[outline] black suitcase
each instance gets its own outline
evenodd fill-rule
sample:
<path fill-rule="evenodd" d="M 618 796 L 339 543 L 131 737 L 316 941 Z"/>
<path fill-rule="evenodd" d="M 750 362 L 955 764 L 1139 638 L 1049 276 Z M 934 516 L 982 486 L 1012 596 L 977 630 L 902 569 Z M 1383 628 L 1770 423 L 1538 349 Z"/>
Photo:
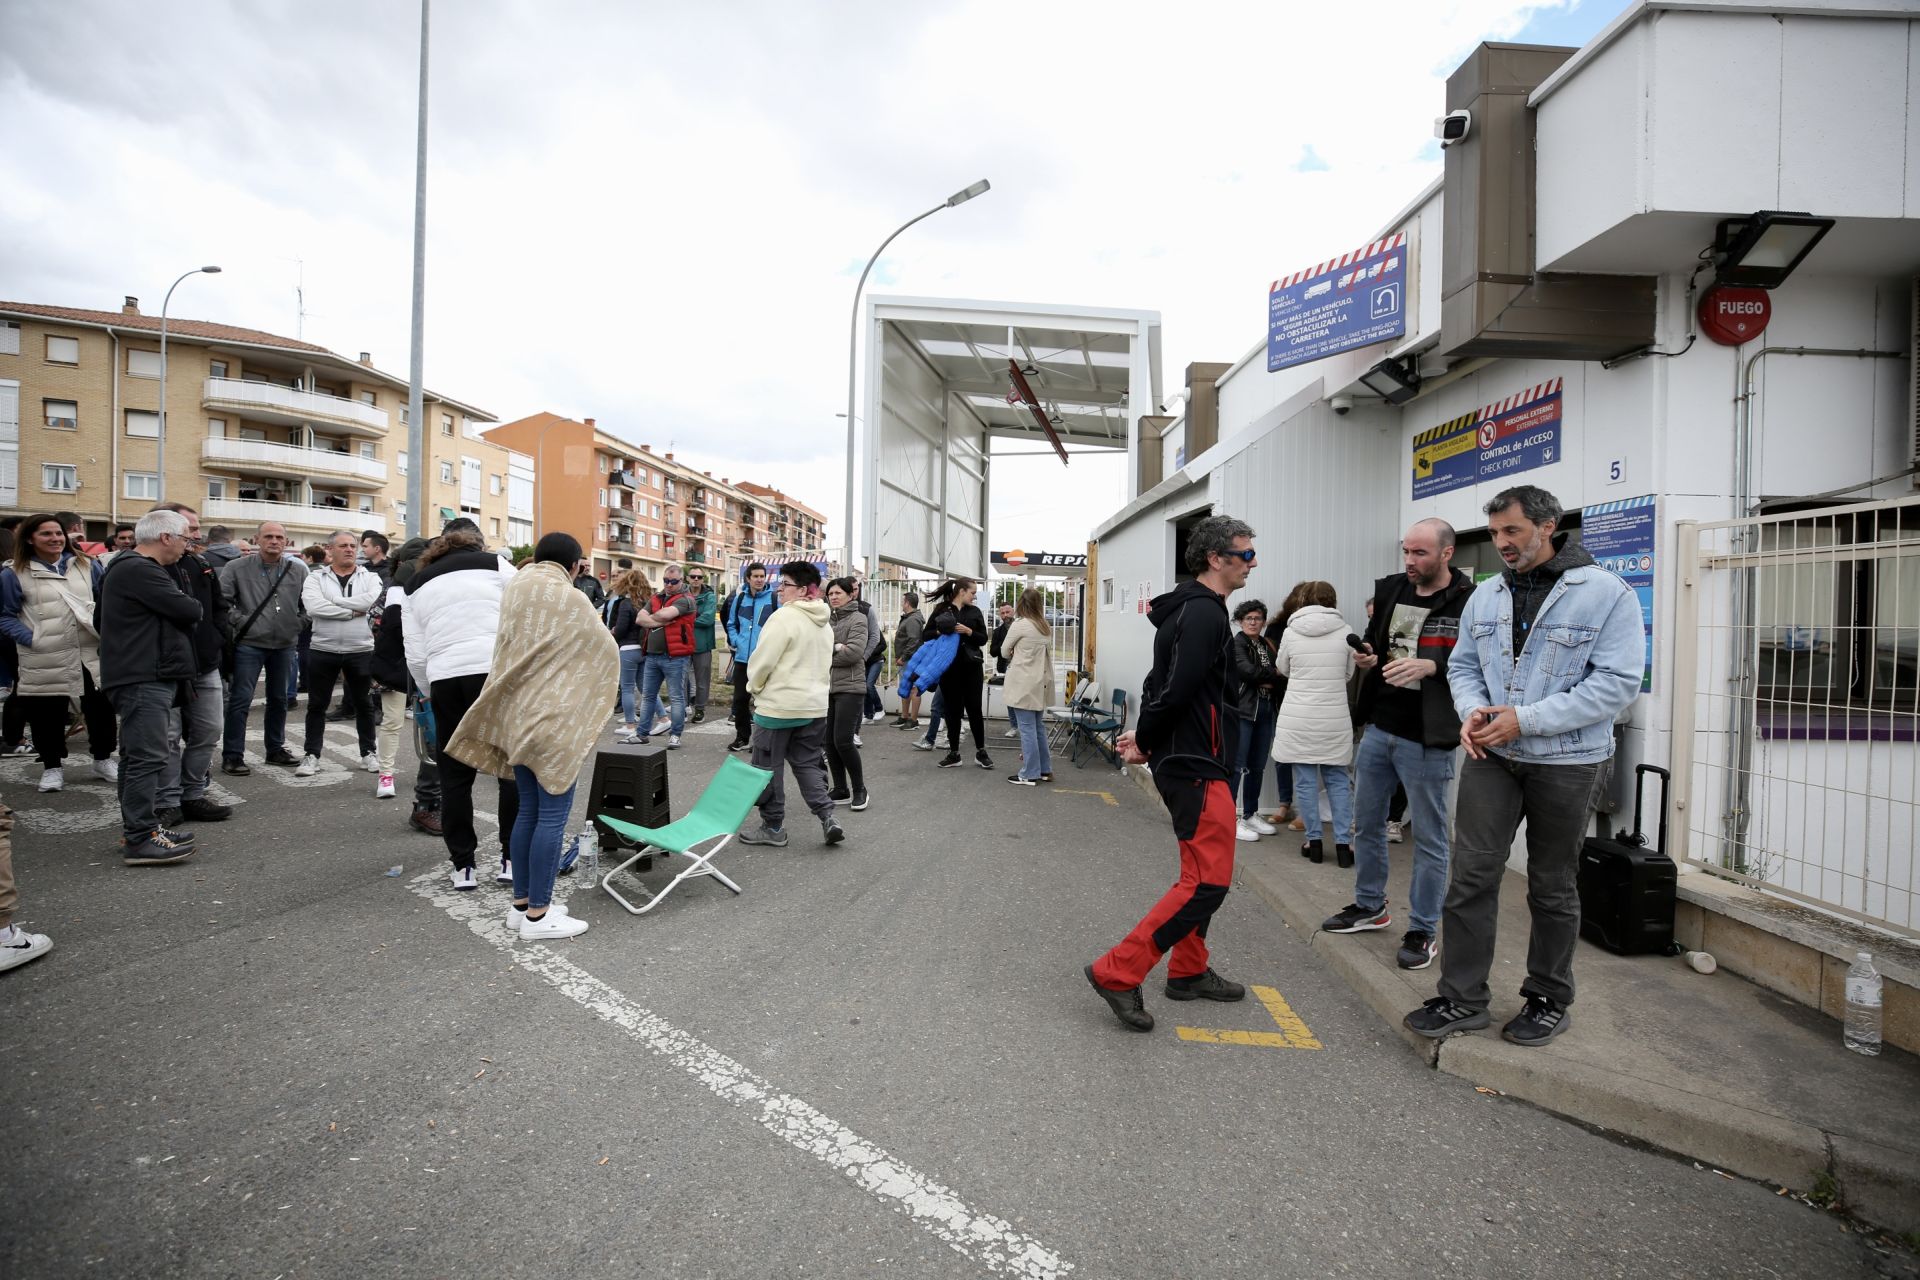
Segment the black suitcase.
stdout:
<path fill-rule="evenodd" d="M 1578 890 L 1581 908 L 1581 935 L 1595 944 L 1622 955 L 1667 953 L 1673 941 L 1677 870 L 1667 851 L 1667 769 L 1643 764 L 1636 768 L 1634 831 L 1620 839 L 1593 837 L 1585 839 L 1578 866 Z M 1656 774 L 1661 778 L 1657 845 L 1649 848 L 1642 822 L 1644 774 Z"/>

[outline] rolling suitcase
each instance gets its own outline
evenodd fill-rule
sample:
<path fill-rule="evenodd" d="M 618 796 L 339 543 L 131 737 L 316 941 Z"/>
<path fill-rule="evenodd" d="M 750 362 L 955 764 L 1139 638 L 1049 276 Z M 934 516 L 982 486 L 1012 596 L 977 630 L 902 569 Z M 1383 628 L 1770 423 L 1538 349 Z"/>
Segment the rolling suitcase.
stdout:
<path fill-rule="evenodd" d="M 1673 941 L 1677 870 L 1667 851 L 1667 769 L 1643 764 L 1636 768 L 1634 831 L 1621 838 L 1588 837 L 1583 844 L 1578 870 L 1578 890 L 1581 907 L 1581 935 L 1591 942 L 1622 955 L 1667 953 Z M 1661 778 L 1656 845 L 1649 847 L 1642 822 L 1645 774 L 1656 774 Z"/>

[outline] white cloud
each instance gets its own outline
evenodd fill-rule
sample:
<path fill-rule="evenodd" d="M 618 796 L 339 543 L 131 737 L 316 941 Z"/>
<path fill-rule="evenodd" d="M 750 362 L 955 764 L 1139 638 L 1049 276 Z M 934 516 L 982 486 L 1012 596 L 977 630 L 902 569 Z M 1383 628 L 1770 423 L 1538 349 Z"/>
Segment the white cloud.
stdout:
<path fill-rule="evenodd" d="M 887 230 L 978 176 L 993 179 L 991 195 L 917 225 L 886 256 L 883 291 L 1158 309 L 1165 320 L 1165 391 L 1176 395 L 1188 361 L 1237 359 L 1262 337 L 1267 282 L 1362 241 L 1438 172 L 1426 125 L 1440 111 L 1444 77 L 1476 41 L 1512 36 L 1541 5 L 1515 0 L 1398 1 L 1353 7 L 1151 3 L 673 4 L 444 0 L 435 8 L 426 370 L 429 385 L 510 418 L 543 409 L 586 417 L 725 474 L 782 484 L 840 518 L 847 317 L 854 272 Z M 14 141 L 0 158 L 0 296 L 111 309 L 129 292 L 150 308 L 180 270 L 217 260 L 227 273 L 181 287 L 177 313 L 293 333 L 295 258 L 304 259 L 309 339 L 404 370 L 408 345 L 417 10 L 406 4 L 13 3 L 0 62 L 0 105 Z M 995 542 L 1071 547 L 1119 496 L 1118 463 L 1075 458 L 1071 503 L 1058 502 L 1058 463 L 1009 459 L 995 475 Z"/>

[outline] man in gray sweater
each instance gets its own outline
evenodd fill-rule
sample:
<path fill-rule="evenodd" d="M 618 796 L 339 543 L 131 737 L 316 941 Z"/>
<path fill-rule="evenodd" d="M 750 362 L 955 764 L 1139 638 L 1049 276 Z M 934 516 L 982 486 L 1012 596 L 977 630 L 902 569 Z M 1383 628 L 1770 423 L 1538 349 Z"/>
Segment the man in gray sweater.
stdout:
<path fill-rule="evenodd" d="M 222 772 L 235 776 L 252 772 L 245 761 L 246 726 L 254 692 L 263 668 L 267 675 L 267 704 L 264 722 L 266 763 L 293 768 L 301 762 L 284 746 L 290 666 L 301 631 L 301 596 L 308 570 L 298 556 L 287 555 L 288 535 L 277 521 L 260 525 L 257 554 L 234 559 L 220 572 L 222 593 L 229 605 L 233 639 L 224 740 Z"/>

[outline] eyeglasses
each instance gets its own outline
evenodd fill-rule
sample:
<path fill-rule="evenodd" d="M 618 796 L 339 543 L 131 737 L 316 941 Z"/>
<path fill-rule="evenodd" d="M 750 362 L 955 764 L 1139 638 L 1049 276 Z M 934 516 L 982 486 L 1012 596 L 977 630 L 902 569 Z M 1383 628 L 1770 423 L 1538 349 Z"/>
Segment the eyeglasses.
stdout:
<path fill-rule="evenodd" d="M 799 585 L 783 579 L 777 585 L 777 589 L 782 590 L 800 590 Z"/>
<path fill-rule="evenodd" d="M 1237 558 L 1248 564 L 1254 563 L 1256 556 L 1255 549 L 1250 547 L 1245 549 L 1220 551 L 1215 553 L 1226 557 Z"/>

